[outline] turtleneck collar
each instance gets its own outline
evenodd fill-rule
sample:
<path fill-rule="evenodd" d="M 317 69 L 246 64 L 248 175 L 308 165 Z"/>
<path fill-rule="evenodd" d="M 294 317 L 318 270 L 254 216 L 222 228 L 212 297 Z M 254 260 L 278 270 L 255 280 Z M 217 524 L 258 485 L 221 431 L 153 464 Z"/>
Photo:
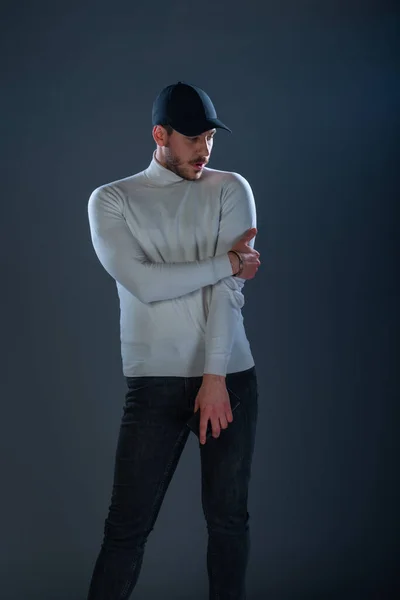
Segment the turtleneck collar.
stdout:
<path fill-rule="evenodd" d="M 150 179 L 153 184 L 160 185 L 166 185 L 180 182 L 185 180 L 170 170 L 161 165 L 155 156 L 156 152 L 154 151 L 152 160 L 148 168 L 144 172 L 146 176 Z"/>

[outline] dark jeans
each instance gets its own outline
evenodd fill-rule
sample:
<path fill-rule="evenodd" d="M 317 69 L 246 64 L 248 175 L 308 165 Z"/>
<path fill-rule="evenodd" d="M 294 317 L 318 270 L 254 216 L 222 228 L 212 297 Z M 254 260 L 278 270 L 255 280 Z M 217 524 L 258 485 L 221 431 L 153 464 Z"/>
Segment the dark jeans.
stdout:
<path fill-rule="evenodd" d="M 196 395 L 202 382 L 202 377 L 143 376 L 127 378 L 128 388 L 117 448 L 111 505 L 105 523 L 103 544 L 94 569 L 88 600 L 123 600 L 129 598 L 139 577 L 146 542 L 153 528 L 164 497 L 190 432 L 186 424 L 193 414 Z M 226 430 L 222 430 L 219 438 L 209 438 L 204 446 L 199 444 L 201 456 L 202 502 L 208 533 L 207 565 L 209 580 L 209 600 L 246 600 L 245 581 L 249 552 L 249 518 L 247 503 L 258 408 L 257 371 L 253 368 L 226 376 L 226 384 L 232 402 L 237 396 L 241 403 L 234 413 L 234 419 Z"/>

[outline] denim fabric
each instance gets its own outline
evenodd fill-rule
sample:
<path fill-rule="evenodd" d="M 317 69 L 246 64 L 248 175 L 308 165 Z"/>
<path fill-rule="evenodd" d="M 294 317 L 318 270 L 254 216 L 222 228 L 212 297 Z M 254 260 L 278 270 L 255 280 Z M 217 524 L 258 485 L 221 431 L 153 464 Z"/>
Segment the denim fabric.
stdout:
<path fill-rule="evenodd" d="M 140 573 L 146 542 L 154 526 L 164 497 L 190 432 L 186 424 L 193 413 L 196 396 L 202 382 L 202 377 L 141 376 L 126 378 L 128 386 L 117 447 L 111 505 L 105 522 L 103 543 L 95 565 L 87 600 L 124 600 L 130 598 Z M 202 503 L 208 531 L 207 564 L 209 583 L 209 600 L 246 600 L 245 581 L 249 552 L 249 516 L 247 504 L 258 409 L 257 371 L 253 367 L 248 370 L 226 375 L 226 383 L 231 402 L 237 397 L 241 403 L 234 413 L 234 421 L 216 438 L 211 437 L 204 446 L 199 444 L 201 457 Z"/>

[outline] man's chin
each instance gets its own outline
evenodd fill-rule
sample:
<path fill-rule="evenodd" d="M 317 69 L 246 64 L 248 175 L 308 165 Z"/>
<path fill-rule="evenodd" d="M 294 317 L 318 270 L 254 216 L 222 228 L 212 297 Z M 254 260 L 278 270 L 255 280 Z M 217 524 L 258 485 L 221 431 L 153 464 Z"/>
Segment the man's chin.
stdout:
<path fill-rule="evenodd" d="M 196 172 L 192 172 L 187 171 L 180 173 L 180 175 L 183 179 L 189 180 L 187 181 L 194 181 L 200 179 L 202 175 L 202 171 Z"/>

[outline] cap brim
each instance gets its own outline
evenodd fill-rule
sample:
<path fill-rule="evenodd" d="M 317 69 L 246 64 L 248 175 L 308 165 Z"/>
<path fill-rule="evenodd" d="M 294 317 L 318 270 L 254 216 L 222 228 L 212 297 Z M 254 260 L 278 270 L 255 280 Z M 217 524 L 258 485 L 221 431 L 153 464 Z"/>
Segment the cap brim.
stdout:
<path fill-rule="evenodd" d="M 213 120 L 214 124 L 214 127 L 217 128 L 223 129 L 231 133 L 232 133 L 232 130 L 223 123 L 219 119 L 215 119 Z"/>
<path fill-rule="evenodd" d="M 215 118 L 216 119 L 210 119 L 195 123 L 187 124 L 181 126 L 177 124 L 176 126 L 171 123 L 172 128 L 178 132 L 185 136 L 192 137 L 199 135 L 214 128 L 223 129 L 231 133 L 232 133 L 231 129 L 223 123 L 219 119 Z"/>

